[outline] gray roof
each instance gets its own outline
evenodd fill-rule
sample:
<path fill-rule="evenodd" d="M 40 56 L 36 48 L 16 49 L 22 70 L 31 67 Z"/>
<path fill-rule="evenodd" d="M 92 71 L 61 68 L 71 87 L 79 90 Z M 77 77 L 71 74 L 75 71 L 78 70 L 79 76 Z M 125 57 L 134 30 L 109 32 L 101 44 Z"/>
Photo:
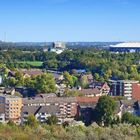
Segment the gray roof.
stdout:
<path fill-rule="evenodd" d="M 38 113 L 45 113 L 49 114 L 54 115 L 57 113 L 59 113 L 59 107 L 54 105 L 50 105 L 52 106 L 43 106 L 39 107 L 35 106 L 23 106 L 22 110 L 22 114 L 24 112 L 28 112 L 29 115 L 33 114 L 36 115 Z"/>
<path fill-rule="evenodd" d="M 48 103 L 68 103 L 77 102 L 77 101 L 76 97 L 51 97 L 47 98 L 46 96 L 46 98 L 36 97 L 34 98 L 29 98 L 31 99 L 27 98 L 23 98 L 23 103 L 24 105 L 29 104 L 33 104 Z"/>

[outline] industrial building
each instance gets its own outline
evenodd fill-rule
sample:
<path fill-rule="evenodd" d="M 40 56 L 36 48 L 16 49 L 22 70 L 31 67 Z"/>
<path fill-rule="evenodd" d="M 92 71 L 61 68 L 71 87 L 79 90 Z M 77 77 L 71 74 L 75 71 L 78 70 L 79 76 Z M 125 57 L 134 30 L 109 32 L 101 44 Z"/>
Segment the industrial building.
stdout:
<path fill-rule="evenodd" d="M 53 45 L 53 47 L 49 49 L 50 52 L 54 52 L 58 54 L 61 54 L 66 48 L 66 44 L 63 42 L 54 42 Z"/>
<path fill-rule="evenodd" d="M 121 43 L 114 45 L 110 45 L 110 51 L 112 52 L 116 52 L 120 53 L 123 52 L 121 53 L 126 52 L 132 52 L 130 53 L 135 52 L 140 52 L 140 42 L 123 42 L 125 43 Z"/>

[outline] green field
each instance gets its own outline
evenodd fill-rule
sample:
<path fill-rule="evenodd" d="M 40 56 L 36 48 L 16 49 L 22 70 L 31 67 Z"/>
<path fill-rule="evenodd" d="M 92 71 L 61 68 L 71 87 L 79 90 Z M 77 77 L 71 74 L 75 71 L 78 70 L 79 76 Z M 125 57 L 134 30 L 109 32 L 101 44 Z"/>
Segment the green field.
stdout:
<path fill-rule="evenodd" d="M 29 65 L 37 67 L 42 66 L 43 62 L 41 61 L 19 61 L 18 63 L 26 64 L 30 64 Z"/>

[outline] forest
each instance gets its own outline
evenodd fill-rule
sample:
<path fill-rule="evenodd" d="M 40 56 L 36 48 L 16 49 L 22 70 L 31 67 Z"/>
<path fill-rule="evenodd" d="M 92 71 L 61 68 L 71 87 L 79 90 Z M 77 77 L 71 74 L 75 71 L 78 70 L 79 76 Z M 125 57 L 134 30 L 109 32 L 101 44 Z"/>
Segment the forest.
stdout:
<path fill-rule="evenodd" d="M 45 52 L 37 50 L 29 51 L 24 51 L 20 49 L 14 49 L 10 48 L 10 49 L 6 51 L 2 50 L 0 52 L 0 63 L 5 64 L 7 68 L 11 69 L 20 68 L 36 68 L 53 70 L 62 71 L 60 72 L 67 71 L 71 72 L 75 69 L 83 69 L 87 71 L 92 73 L 95 79 L 95 80 L 102 81 L 106 81 L 110 78 L 111 79 L 125 79 L 136 80 L 140 80 L 140 54 L 138 53 L 118 53 L 120 54 L 108 52 L 110 51 L 109 50 L 105 49 L 91 47 L 89 48 L 82 48 L 70 49 L 65 51 L 61 54 L 58 54 L 50 52 Z"/>

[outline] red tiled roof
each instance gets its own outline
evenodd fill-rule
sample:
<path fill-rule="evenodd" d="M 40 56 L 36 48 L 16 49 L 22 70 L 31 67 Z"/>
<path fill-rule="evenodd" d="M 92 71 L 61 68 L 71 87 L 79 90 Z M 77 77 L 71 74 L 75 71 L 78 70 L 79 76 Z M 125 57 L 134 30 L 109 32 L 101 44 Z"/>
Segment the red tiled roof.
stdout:
<path fill-rule="evenodd" d="M 81 103 L 97 103 L 99 99 L 99 97 L 76 97 L 78 102 Z"/>

